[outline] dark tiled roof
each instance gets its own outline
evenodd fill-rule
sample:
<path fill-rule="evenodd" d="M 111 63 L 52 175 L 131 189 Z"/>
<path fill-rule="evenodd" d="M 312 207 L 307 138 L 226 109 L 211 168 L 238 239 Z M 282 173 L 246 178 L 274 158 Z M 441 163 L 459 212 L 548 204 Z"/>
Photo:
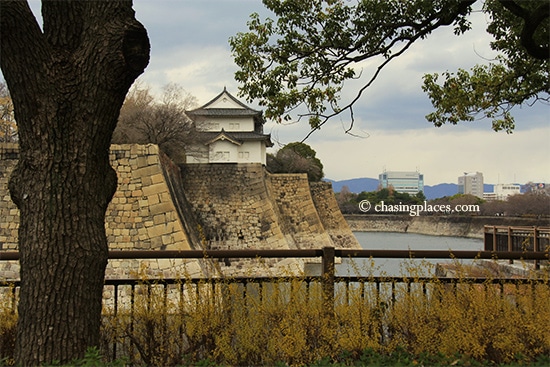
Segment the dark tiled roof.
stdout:
<path fill-rule="evenodd" d="M 232 95 L 225 89 L 210 101 L 204 105 L 196 109 L 185 112 L 190 116 L 226 116 L 230 117 L 235 116 L 249 116 L 254 117 L 254 120 L 259 123 L 265 123 L 262 111 L 255 110 L 249 107 L 240 101 Z M 224 93 L 233 101 L 242 108 L 207 108 L 211 104 L 224 94 Z"/>
<path fill-rule="evenodd" d="M 186 112 L 191 115 L 210 116 L 261 116 L 263 112 L 250 109 L 239 109 L 219 108 L 205 109 L 202 108 L 189 111 Z"/>
<path fill-rule="evenodd" d="M 202 140 L 206 143 L 212 142 L 217 138 L 223 134 L 232 140 L 240 142 L 251 141 L 265 141 L 267 147 L 273 146 L 270 134 L 262 134 L 254 132 L 230 132 L 222 131 L 220 132 L 202 132 L 200 133 Z"/>

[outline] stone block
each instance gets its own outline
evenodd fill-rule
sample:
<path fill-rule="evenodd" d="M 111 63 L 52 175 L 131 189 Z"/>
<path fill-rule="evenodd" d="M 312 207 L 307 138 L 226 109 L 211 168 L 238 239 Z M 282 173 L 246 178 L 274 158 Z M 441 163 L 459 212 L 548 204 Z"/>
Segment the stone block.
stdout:
<path fill-rule="evenodd" d="M 174 206 L 171 201 L 163 201 L 159 203 L 154 205 L 150 205 L 149 208 L 150 215 L 155 216 L 158 214 L 170 213 L 170 212 L 175 210 Z"/>
<path fill-rule="evenodd" d="M 147 156 L 147 164 L 152 166 L 153 165 L 158 165 L 159 163 L 158 154 L 157 156 L 158 151 L 157 149 L 157 151 L 153 153 L 149 153 L 152 155 Z"/>
<path fill-rule="evenodd" d="M 176 230 L 178 231 L 173 232 L 173 239 L 175 243 L 183 242 L 187 242 L 187 238 L 184 232 L 180 230 Z"/>
<path fill-rule="evenodd" d="M 153 238 L 161 238 L 161 236 L 171 233 L 169 228 L 167 226 L 163 225 L 154 225 L 156 226 L 149 227 L 147 231 L 148 237 L 152 239 Z"/>
<path fill-rule="evenodd" d="M 174 260 L 168 259 L 158 259 L 157 261 L 157 265 L 159 269 L 169 269 L 173 268 L 174 264 L 173 265 Z"/>
<path fill-rule="evenodd" d="M 161 236 L 162 241 L 163 245 L 167 246 L 168 245 L 172 244 L 174 242 L 171 234 L 169 234 Z"/>
<path fill-rule="evenodd" d="M 145 176 L 143 177 L 139 177 L 140 181 L 141 182 L 143 186 L 147 186 L 151 184 L 151 180 L 149 176 Z"/>
<path fill-rule="evenodd" d="M 135 169 L 144 167 L 148 165 L 147 162 L 147 157 L 145 156 L 138 156 L 135 160 L 135 166 L 133 167 L 137 168 Z"/>
<path fill-rule="evenodd" d="M 142 187 L 143 195 L 148 197 L 165 192 L 169 191 L 164 183 L 156 183 L 158 184 L 153 184 L 146 186 Z"/>
<path fill-rule="evenodd" d="M 150 248 L 153 249 L 161 249 L 163 245 L 161 237 L 152 237 L 150 241 Z"/>
<path fill-rule="evenodd" d="M 143 167 L 137 169 L 132 172 L 133 177 L 150 177 L 160 173 L 160 167 L 156 166 L 148 166 L 150 165 Z"/>
<path fill-rule="evenodd" d="M 166 223 L 166 218 L 164 214 L 158 214 L 153 216 L 153 223 L 156 225 L 162 224 Z"/>
<path fill-rule="evenodd" d="M 161 202 L 172 202 L 172 198 L 169 192 L 168 191 L 164 191 L 159 194 L 159 198 Z"/>
<path fill-rule="evenodd" d="M 161 172 L 151 175 L 151 180 L 152 184 L 157 184 L 165 181 L 164 176 Z M 156 171 L 158 172 L 158 170 Z"/>

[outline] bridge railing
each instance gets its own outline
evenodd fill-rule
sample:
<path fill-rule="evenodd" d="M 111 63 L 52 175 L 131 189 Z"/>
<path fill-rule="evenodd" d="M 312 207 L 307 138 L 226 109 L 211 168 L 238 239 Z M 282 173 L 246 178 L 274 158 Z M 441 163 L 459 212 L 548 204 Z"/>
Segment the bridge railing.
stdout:
<path fill-rule="evenodd" d="M 547 251 L 550 246 L 550 228 L 533 226 L 534 227 L 518 226 L 484 226 L 484 251 L 504 252 L 508 251 L 513 252 L 534 252 Z M 534 264 L 535 269 L 539 269 L 539 262 L 535 259 Z M 510 259 L 510 263 L 513 263 L 513 259 Z"/>

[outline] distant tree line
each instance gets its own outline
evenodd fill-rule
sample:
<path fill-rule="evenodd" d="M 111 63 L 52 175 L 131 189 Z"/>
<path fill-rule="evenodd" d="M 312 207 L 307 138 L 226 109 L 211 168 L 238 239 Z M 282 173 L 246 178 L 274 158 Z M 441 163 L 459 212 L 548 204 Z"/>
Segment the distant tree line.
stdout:
<path fill-rule="evenodd" d="M 550 216 L 550 196 L 543 193 L 530 192 L 523 194 L 519 194 L 511 196 L 505 201 L 492 201 L 484 202 L 481 206 L 481 215 L 526 216 Z"/>
<path fill-rule="evenodd" d="M 388 205 L 400 204 L 407 205 L 415 205 L 423 203 L 425 199 L 424 193 L 420 192 L 416 195 L 412 195 L 395 191 L 393 187 L 386 188 L 382 188 L 376 191 L 368 192 L 364 191 L 358 194 L 350 192 L 348 187 L 344 186 L 340 192 L 336 194 L 336 198 L 341 211 L 345 214 L 358 214 L 363 213 L 359 207 L 359 203 L 365 200 L 369 201 L 373 206 L 382 202 Z"/>
<path fill-rule="evenodd" d="M 534 191 L 523 194 L 519 194 L 511 196 L 506 200 L 485 201 L 475 196 L 467 194 L 458 194 L 451 196 L 447 196 L 427 201 L 427 205 L 448 205 L 452 208 L 458 205 L 479 205 L 479 212 L 454 213 L 458 215 L 512 216 L 550 216 L 550 196 L 544 191 L 538 192 Z M 336 194 L 336 198 L 341 211 L 345 214 L 363 214 L 358 204 L 364 200 L 368 200 L 373 206 L 383 201 L 385 204 L 392 205 L 399 204 L 408 205 L 423 204 L 426 199 L 422 192 L 416 195 L 412 195 L 397 192 L 390 187 L 370 192 L 352 193 L 347 186 L 344 186 L 340 192 Z M 425 213 L 422 215 L 429 215 L 429 213 Z"/>

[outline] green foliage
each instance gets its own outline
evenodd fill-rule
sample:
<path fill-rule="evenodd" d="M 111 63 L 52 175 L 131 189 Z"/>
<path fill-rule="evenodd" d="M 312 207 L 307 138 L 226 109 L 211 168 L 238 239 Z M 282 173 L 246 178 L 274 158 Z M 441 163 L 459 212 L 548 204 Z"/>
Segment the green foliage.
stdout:
<path fill-rule="evenodd" d="M 415 195 L 411 195 L 407 193 L 400 193 L 392 189 L 385 188 L 376 191 L 368 192 L 364 191 L 358 194 L 349 193 L 347 194 L 338 193 L 336 197 L 340 208 L 343 213 L 362 213 L 359 209 L 359 203 L 364 200 L 371 202 L 371 210 L 374 211 L 374 206 L 382 202 L 388 205 L 400 204 L 407 205 L 416 205 L 424 203 L 425 197 L 422 191 Z"/>
<path fill-rule="evenodd" d="M 96 347 L 89 347 L 87 350 L 83 359 L 76 360 L 71 363 L 70 366 L 95 367 L 122 367 L 126 365 L 125 360 L 117 360 L 113 362 L 105 362 L 104 358 L 101 354 L 100 350 Z"/>
<path fill-rule="evenodd" d="M 492 120 L 493 131 L 503 130 L 510 134 L 515 128 L 514 119 L 509 111 L 514 107 L 533 103 L 538 99 L 547 101 L 550 88 L 548 55 L 543 59 L 532 57 L 521 44 L 524 20 L 514 15 L 503 7 L 498 0 L 485 1 L 484 11 L 493 19 L 486 30 L 496 38 L 490 46 L 500 54 L 489 65 L 476 65 L 469 71 L 460 69 L 455 73 L 447 72 L 443 74 L 445 81 L 441 86 L 438 82 L 439 74 L 425 74 L 423 89 L 428 95 L 436 110 L 425 117 L 437 127 L 447 123 L 456 124 L 461 121 L 473 121 L 481 116 Z M 534 36 L 537 44 L 547 44 L 550 37 L 550 19 L 548 15 L 542 24 L 536 28 Z M 542 6 L 549 7 L 548 0 L 521 2 L 521 7 L 527 11 L 535 11 Z"/>
<path fill-rule="evenodd" d="M 267 168 L 273 173 L 306 173 L 308 176 L 308 180 L 312 182 L 320 181 L 324 177 L 323 169 L 323 165 L 320 160 L 316 157 L 316 152 L 307 144 L 300 142 L 294 142 L 286 145 L 275 154 L 277 155 L 268 155 L 267 160 Z"/>
<path fill-rule="evenodd" d="M 334 0 L 289 1 L 277 0 L 264 0 L 265 6 L 274 13 L 275 19 L 261 20 L 258 14 L 252 14 L 248 25 L 249 31 L 232 37 L 230 43 L 234 59 L 239 68 L 234 77 L 241 83 L 240 92 L 250 100 L 258 100 L 265 109 L 265 116 L 280 122 L 291 120 L 290 111 L 299 111 L 298 119 L 307 118 L 313 131 L 320 128 L 328 119 L 348 110 L 353 121 L 353 107 L 365 89 L 373 83 L 383 68 L 393 59 L 405 52 L 413 43 L 430 35 L 433 30 L 453 24 L 456 35 L 464 34 L 470 27 L 468 19 L 472 4 L 477 1 L 441 0 L 427 0 L 395 1 L 379 0 L 349 2 Z M 455 124 L 459 121 L 471 121 L 480 113 L 493 120 L 493 129 L 511 132 L 515 126 L 509 110 L 514 106 L 532 102 L 538 98 L 548 100 L 548 58 L 534 58 L 524 45 L 527 38 L 537 45 L 548 46 L 548 15 L 542 7 L 542 23 L 526 22 L 519 16 L 504 8 L 499 0 L 487 0 L 483 9 L 490 19 L 488 31 L 496 38 L 491 47 L 500 52 L 495 64 L 473 67 L 471 74 L 461 69 L 456 75 L 445 72 L 446 81 L 443 86 L 438 86 L 438 74 L 426 75 L 423 87 L 437 110 L 426 117 L 438 127 L 447 122 Z M 365 78 L 364 82 L 350 102 L 340 106 L 340 96 L 346 80 Z M 377 59 L 378 65 L 371 74 L 358 72 L 358 64 L 369 59 Z M 521 6 L 530 11 L 544 5 L 547 1 L 521 2 Z M 534 24 L 536 28 L 533 37 L 524 37 L 524 30 Z"/>

